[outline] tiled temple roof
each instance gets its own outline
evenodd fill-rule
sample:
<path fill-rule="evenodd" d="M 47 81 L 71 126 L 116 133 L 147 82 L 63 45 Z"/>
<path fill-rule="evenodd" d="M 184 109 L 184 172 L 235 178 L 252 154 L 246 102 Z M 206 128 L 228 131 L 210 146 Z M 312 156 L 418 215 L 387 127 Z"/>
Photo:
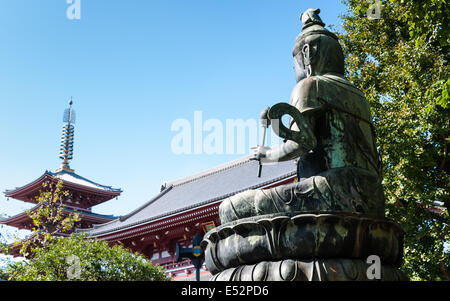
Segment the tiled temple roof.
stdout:
<path fill-rule="evenodd" d="M 239 192 L 251 189 L 256 189 L 269 186 L 273 184 L 296 176 L 296 165 L 294 161 L 280 162 L 274 164 L 264 165 L 261 178 L 257 178 L 258 162 L 250 160 L 251 156 L 246 156 L 200 173 L 167 183 L 166 188 L 153 198 L 140 207 L 128 214 L 110 222 L 101 225 L 97 225 L 92 229 L 76 230 L 79 232 L 86 232 L 91 236 L 99 236 L 111 233 L 116 231 L 120 231 L 188 210 L 214 203 L 224 199 Z"/>

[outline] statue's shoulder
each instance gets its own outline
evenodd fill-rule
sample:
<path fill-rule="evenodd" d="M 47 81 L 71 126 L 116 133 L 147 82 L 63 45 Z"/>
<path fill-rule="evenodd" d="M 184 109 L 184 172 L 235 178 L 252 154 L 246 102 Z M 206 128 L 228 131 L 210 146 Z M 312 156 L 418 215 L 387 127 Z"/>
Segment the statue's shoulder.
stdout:
<path fill-rule="evenodd" d="M 300 81 L 294 88 L 292 92 L 290 101 L 292 105 L 298 108 L 301 113 L 311 113 L 319 110 L 325 107 L 332 107 L 358 116 L 366 120 L 371 120 L 369 106 L 362 92 L 344 77 L 328 74 L 326 75 L 311 76 Z"/>
<path fill-rule="evenodd" d="M 317 97 L 322 103 L 326 103 L 329 106 L 342 111 L 358 116 L 363 119 L 369 121 L 371 120 L 369 105 L 362 91 L 345 78 L 343 76 L 339 76 L 332 74 L 326 74 L 324 75 L 315 76 L 315 80 L 317 85 Z"/>
<path fill-rule="evenodd" d="M 322 105 L 317 97 L 317 84 L 315 75 L 310 77 L 306 78 L 297 83 L 292 92 L 290 102 L 293 106 L 297 107 L 301 113 L 307 112 L 308 111 L 320 109 Z"/>
<path fill-rule="evenodd" d="M 314 78 L 317 83 L 318 91 L 325 92 L 327 88 L 345 90 L 347 90 L 357 96 L 364 98 L 363 93 L 352 83 L 342 76 L 329 73 L 329 74 L 314 76 Z"/>

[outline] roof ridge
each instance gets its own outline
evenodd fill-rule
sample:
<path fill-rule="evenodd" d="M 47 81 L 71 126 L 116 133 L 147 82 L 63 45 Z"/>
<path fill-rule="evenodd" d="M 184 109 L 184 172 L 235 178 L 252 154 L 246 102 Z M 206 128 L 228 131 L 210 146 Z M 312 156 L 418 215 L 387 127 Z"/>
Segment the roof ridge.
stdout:
<path fill-rule="evenodd" d="M 163 190 L 149 201 L 144 204 L 128 214 L 121 216 L 118 218 L 121 222 L 124 221 L 133 215 L 145 208 L 153 203 L 168 192 L 174 187 L 172 185 Z"/>
<path fill-rule="evenodd" d="M 254 156 L 248 155 L 243 157 L 242 157 L 222 164 L 205 170 L 189 176 L 178 179 L 173 181 L 167 182 L 167 186 L 171 185 L 175 187 L 190 183 L 203 178 L 219 173 L 246 163 L 250 162 L 250 158 Z"/>

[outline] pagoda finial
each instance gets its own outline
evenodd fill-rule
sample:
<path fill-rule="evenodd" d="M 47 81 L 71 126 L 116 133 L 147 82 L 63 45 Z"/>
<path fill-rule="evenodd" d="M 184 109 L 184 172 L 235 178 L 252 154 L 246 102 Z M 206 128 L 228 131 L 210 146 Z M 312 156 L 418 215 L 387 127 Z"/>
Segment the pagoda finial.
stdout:
<path fill-rule="evenodd" d="M 65 171 L 70 172 L 74 172 L 74 170 L 70 169 L 69 162 L 73 157 L 74 128 L 73 124 L 75 124 L 76 118 L 75 112 L 72 108 L 73 101 L 71 96 L 69 103 L 69 108 L 64 111 L 63 118 L 64 123 L 63 128 L 61 139 L 60 153 L 59 158 L 63 160 L 60 168 L 55 172 Z"/>

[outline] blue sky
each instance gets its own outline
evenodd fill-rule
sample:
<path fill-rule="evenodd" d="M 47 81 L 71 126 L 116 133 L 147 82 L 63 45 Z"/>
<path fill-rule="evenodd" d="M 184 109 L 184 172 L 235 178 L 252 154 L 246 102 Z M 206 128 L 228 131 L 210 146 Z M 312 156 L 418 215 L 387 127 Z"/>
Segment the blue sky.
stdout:
<path fill-rule="evenodd" d="M 322 9 L 321 16 L 325 23 L 337 26 L 342 22 L 338 17 L 346 9 L 339 0 L 319 1 L 230 0 L 224 1 L 186 0 L 81 0 L 81 20 L 69 20 L 65 14 L 69 4 L 64 0 L 0 0 L 0 191 L 24 185 L 40 176 L 46 170 L 54 171 L 61 164 L 58 156 L 63 112 L 72 95 L 77 116 L 75 135 L 74 158 L 70 165 L 78 174 L 102 184 L 124 189 L 120 198 L 94 208 L 94 212 L 119 215 L 126 214 L 154 196 L 164 181 L 180 178 L 242 156 L 238 155 L 174 155 L 171 150 L 171 141 L 175 134 L 171 129 L 172 122 L 179 118 L 193 120 L 194 111 L 203 111 L 203 119 L 258 118 L 262 109 L 278 102 L 288 100 L 295 81 L 293 72 L 291 51 L 296 37 L 301 30 L 300 13 L 311 7 Z M 14 215 L 30 207 L 24 203 L 6 198 L 0 194 L 0 213 Z"/>

